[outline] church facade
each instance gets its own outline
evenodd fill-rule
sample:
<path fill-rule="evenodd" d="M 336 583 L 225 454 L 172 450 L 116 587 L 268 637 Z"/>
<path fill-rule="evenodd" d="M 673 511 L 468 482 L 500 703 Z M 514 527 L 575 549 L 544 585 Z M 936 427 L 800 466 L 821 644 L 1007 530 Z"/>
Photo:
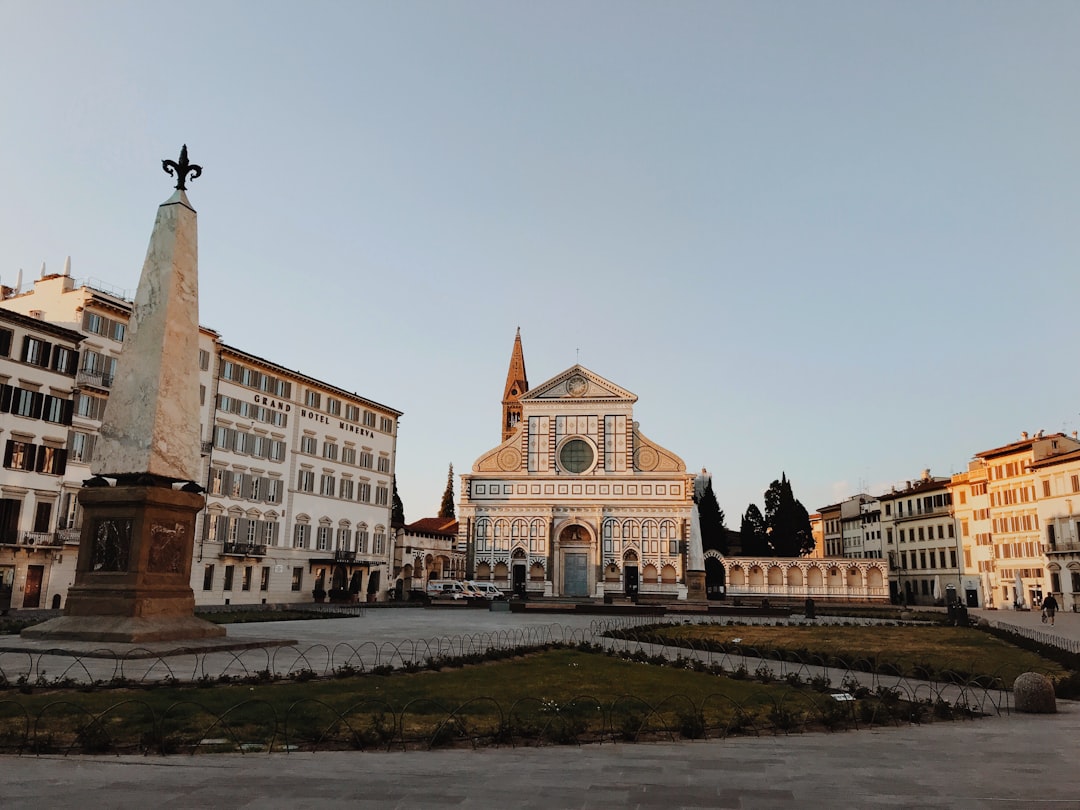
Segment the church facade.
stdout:
<path fill-rule="evenodd" d="M 600 598 L 611 595 L 672 600 L 686 597 L 686 555 L 694 482 L 681 458 L 647 438 L 633 419 L 636 395 L 578 364 L 532 388 L 528 386 L 519 331 L 515 341 L 504 393 L 499 445 L 479 457 L 468 474 L 461 475 L 458 545 L 465 550 L 468 577 L 493 582 L 503 590 L 525 596 Z"/>

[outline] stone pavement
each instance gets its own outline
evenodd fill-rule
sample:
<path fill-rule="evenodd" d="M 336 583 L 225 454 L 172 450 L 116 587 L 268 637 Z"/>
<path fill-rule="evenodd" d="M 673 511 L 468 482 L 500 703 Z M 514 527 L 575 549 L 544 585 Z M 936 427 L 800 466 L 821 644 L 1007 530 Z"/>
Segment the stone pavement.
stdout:
<path fill-rule="evenodd" d="M 346 752 L 148 757 L 0 757 L 0 808 L 247 808 L 369 807 L 374 808 L 611 808 L 930 808 L 1080 808 L 1080 774 L 1075 766 L 1075 747 L 1080 738 L 1080 703 L 1059 701 L 1059 713 L 1051 716 L 1016 715 L 896 728 L 693 742 L 419 752 Z M 470 610 L 383 609 L 346 619 L 229 626 L 230 636 L 284 636 L 307 644 L 384 643 L 557 624 L 588 630 L 592 617 L 513 614 Z M 1025 614 L 991 612 L 989 618 L 1014 623 Z"/>
<path fill-rule="evenodd" d="M 263 809 L 399 808 L 413 810 L 459 808 L 613 809 L 676 808 L 1041 808 L 1080 808 L 1080 779 L 1075 766 L 1075 741 L 1080 738 L 1080 703 L 1060 703 L 1057 716 L 1022 715 L 912 727 L 696 742 L 420 752 L 221 755 L 160 757 L 0 757 L 0 806 L 7 808 L 258 808 Z"/>

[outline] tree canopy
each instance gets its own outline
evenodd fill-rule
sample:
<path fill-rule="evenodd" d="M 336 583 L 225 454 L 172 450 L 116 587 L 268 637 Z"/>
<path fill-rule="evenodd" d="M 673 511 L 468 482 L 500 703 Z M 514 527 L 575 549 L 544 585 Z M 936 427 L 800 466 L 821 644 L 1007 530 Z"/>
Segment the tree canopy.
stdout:
<path fill-rule="evenodd" d="M 446 488 L 443 494 L 438 518 L 455 518 L 456 516 L 454 497 L 454 481 L 453 466 L 451 462 L 449 466 Z"/>
<path fill-rule="evenodd" d="M 396 472 L 392 479 L 392 509 L 391 524 L 397 526 L 403 526 L 405 523 L 405 519 L 403 503 L 399 495 L 396 480 Z"/>
<path fill-rule="evenodd" d="M 715 550 L 726 555 L 728 551 L 727 532 L 724 524 L 725 516 L 719 505 L 712 486 L 711 476 L 706 478 L 706 485 L 703 493 L 697 504 L 698 508 L 703 550 Z"/>
<path fill-rule="evenodd" d="M 764 517 L 770 545 L 775 556 L 788 557 L 802 556 L 813 551 L 814 543 L 808 512 L 802 504 L 794 497 L 790 483 L 782 472 L 782 479 L 773 482 L 765 493 L 765 513 Z"/>
<path fill-rule="evenodd" d="M 740 536 L 742 546 L 741 551 L 742 556 L 771 556 L 773 552 L 769 547 L 765 520 L 756 504 L 750 503 L 741 519 Z"/>

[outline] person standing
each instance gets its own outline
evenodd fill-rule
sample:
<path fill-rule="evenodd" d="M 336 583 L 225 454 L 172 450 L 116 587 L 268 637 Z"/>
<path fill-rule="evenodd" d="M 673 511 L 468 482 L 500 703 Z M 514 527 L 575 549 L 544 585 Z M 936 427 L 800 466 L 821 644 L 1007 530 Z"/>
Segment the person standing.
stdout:
<path fill-rule="evenodd" d="M 1043 600 L 1042 605 L 1044 617 L 1044 621 L 1048 621 L 1051 626 L 1054 626 L 1055 616 L 1058 606 L 1055 598 L 1052 593 L 1046 596 Z"/>

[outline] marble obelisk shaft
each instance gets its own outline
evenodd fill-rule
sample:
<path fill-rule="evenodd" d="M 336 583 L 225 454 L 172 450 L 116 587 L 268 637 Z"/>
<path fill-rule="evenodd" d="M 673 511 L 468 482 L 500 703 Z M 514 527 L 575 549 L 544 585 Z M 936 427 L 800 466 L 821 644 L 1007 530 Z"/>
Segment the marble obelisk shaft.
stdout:
<path fill-rule="evenodd" d="M 133 313 L 104 416 L 92 472 L 102 476 L 128 476 L 145 474 L 175 481 L 197 481 L 200 476 L 200 447 L 198 339 L 197 218 L 183 190 L 179 190 L 159 208 L 134 304 Z"/>
<path fill-rule="evenodd" d="M 159 207 L 114 384 L 105 410 L 98 453 L 91 468 L 97 477 L 88 481 L 79 495 L 84 514 L 75 584 L 70 588 L 64 616 L 24 630 L 21 635 L 28 638 L 132 643 L 221 637 L 225 629 L 195 617 L 190 579 L 196 518 L 206 501 L 197 486 L 190 486 L 200 477 L 197 257 L 196 215 L 182 188 Z"/>

